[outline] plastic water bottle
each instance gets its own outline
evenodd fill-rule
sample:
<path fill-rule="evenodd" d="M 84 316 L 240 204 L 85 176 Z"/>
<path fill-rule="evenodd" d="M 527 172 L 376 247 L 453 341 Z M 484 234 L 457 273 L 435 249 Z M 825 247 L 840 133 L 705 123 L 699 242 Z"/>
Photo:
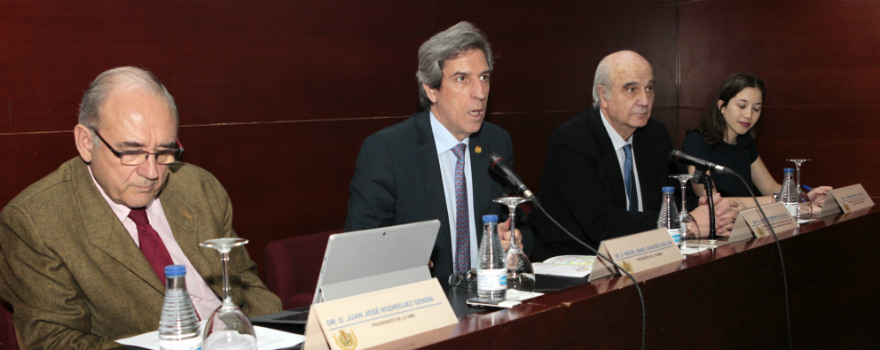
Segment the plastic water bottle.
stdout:
<path fill-rule="evenodd" d="M 482 240 L 480 247 L 480 261 L 477 279 L 478 297 L 482 299 L 501 300 L 505 298 L 507 287 L 507 270 L 504 258 L 505 256 L 497 229 L 498 219 L 497 215 L 484 215 L 482 219 L 484 228 Z"/>
<path fill-rule="evenodd" d="M 166 285 L 166 292 L 158 329 L 160 350 L 200 350 L 202 344 L 199 330 L 200 326 L 198 317 L 188 293 L 185 282 L 185 265 L 170 265 L 165 267 Z"/>
<path fill-rule="evenodd" d="M 780 199 L 793 217 L 796 219 L 798 218 L 798 202 L 800 193 L 794 180 L 794 168 L 784 168 L 784 177 L 780 194 Z"/>
<path fill-rule="evenodd" d="M 681 240 L 681 225 L 679 213 L 676 207 L 674 197 L 675 187 L 671 186 L 662 187 L 663 199 L 658 217 L 658 228 L 666 228 L 676 244 L 680 244 Z"/>

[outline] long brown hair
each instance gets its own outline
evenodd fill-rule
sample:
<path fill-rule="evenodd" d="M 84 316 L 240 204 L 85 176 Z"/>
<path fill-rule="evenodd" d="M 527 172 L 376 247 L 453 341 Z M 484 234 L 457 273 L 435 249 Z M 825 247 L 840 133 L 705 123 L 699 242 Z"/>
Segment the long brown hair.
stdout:
<path fill-rule="evenodd" d="M 749 87 L 757 89 L 761 92 L 762 100 L 766 98 L 766 93 L 763 81 L 759 78 L 747 73 L 734 73 L 727 77 L 721 86 L 711 103 L 706 113 L 696 127 L 690 130 L 699 132 L 707 144 L 711 146 L 723 142 L 723 138 L 727 127 L 726 122 L 717 103 L 719 100 L 724 102 L 721 107 L 726 107 L 731 99 L 744 89 Z M 751 138 L 756 138 L 758 126 L 764 118 L 759 118 L 758 122 L 750 129 Z"/>

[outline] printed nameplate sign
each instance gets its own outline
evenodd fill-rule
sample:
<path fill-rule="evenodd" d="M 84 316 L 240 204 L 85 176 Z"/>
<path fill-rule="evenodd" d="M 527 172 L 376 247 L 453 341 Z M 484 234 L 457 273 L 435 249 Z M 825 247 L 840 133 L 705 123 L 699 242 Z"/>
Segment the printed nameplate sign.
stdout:
<path fill-rule="evenodd" d="M 609 257 L 622 268 L 631 274 L 668 264 L 680 262 L 683 258 L 679 248 L 665 228 L 652 230 L 617 238 L 602 241 L 599 248 L 599 252 Z M 603 258 L 597 257 L 590 275 L 589 281 L 620 272 L 615 270 L 614 266 Z"/>
<path fill-rule="evenodd" d="M 751 238 L 752 232 L 756 238 L 768 237 L 771 233 L 757 208 L 751 208 L 740 212 L 732 230 L 728 243 L 734 242 L 746 239 Z M 762 206 L 762 207 L 773 229 L 777 233 L 795 229 L 797 228 L 797 223 L 786 208 L 782 202 L 776 202 Z"/>
<path fill-rule="evenodd" d="M 304 349 L 323 349 L 346 350 L 365 349 L 422 333 L 456 324 L 458 321 L 437 279 L 433 278 L 428 280 L 312 305 L 306 327 Z"/>
<path fill-rule="evenodd" d="M 818 217 L 823 217 L 839 213 L 842 210 L 844 214 L 857 210 L 870 207 L 874 205 L 874 203 L 861 184 L 857 184 L 832 190 L 828 194 L 821 211 Z"/>

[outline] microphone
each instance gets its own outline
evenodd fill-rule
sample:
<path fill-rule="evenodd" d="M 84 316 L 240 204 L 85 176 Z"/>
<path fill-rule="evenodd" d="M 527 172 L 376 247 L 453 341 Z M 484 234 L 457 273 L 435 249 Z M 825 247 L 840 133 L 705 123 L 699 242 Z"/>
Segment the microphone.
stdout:
<path fill-rule="evenodd" d="M 737 173 L 732 170 L 717 164 L 701 159 L 690 156 L 678 150 L 673 150 L 668 154 L 671 161 L 681 164 L 692 165 L 703 170 L 710 170 L 720 174 L 728 174 L 733 175 Z"/>
<path fill-rule="evenodd" d="M 534 194 L 512 170 L 508 166 L 502 157 L 496 153 L 492 153 L 490 156 L 490 161 L 489 168 L 501 176 L 510 184 L 515 188 L 518 194 L 522 194 L 522 196 L 532 201 L 535 205 L 540 206 L 537 198 Z"/>

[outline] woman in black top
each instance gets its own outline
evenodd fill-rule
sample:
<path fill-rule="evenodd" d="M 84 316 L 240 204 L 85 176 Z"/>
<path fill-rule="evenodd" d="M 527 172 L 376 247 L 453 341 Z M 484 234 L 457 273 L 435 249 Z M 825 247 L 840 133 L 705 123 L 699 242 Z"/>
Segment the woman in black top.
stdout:
<path fill-rule="evenodd" d="M 747 73 L 736 73 L 727 77 L 716 95 L 714 101 L 698 126 L 687 133 L 682 148 L 683 152 L 695 157 L 704 159 L 734 170 L 746 180 L 751 188 L 759 198 L 759 202 L 763 205 L 773 202 L 772 194 L 780 191 L 781 185 L 773 178 L 759 155 L 754 139 L 757 133 L 757 126 L 760 120 L 765 90 L 762 80 Z M 754 207 L 754 202 L 750 197 L 749 190 L 733 175 L 711 176 L 717 192 L 725 197 L 748 197 L 746 198 L 731 198 L 740 202 L 740 208 Z M 820 205 L 824 200 L 824 195 L 832 187 L 822 186 L 812 190 L 808 195 L 815 204 Z M 704 186 L 694 184 L 693 189 L 696 195 L 705 196 Z M 687 172 L 693 174 L 696 169 L 692 166 L 688 166 Z"/>

